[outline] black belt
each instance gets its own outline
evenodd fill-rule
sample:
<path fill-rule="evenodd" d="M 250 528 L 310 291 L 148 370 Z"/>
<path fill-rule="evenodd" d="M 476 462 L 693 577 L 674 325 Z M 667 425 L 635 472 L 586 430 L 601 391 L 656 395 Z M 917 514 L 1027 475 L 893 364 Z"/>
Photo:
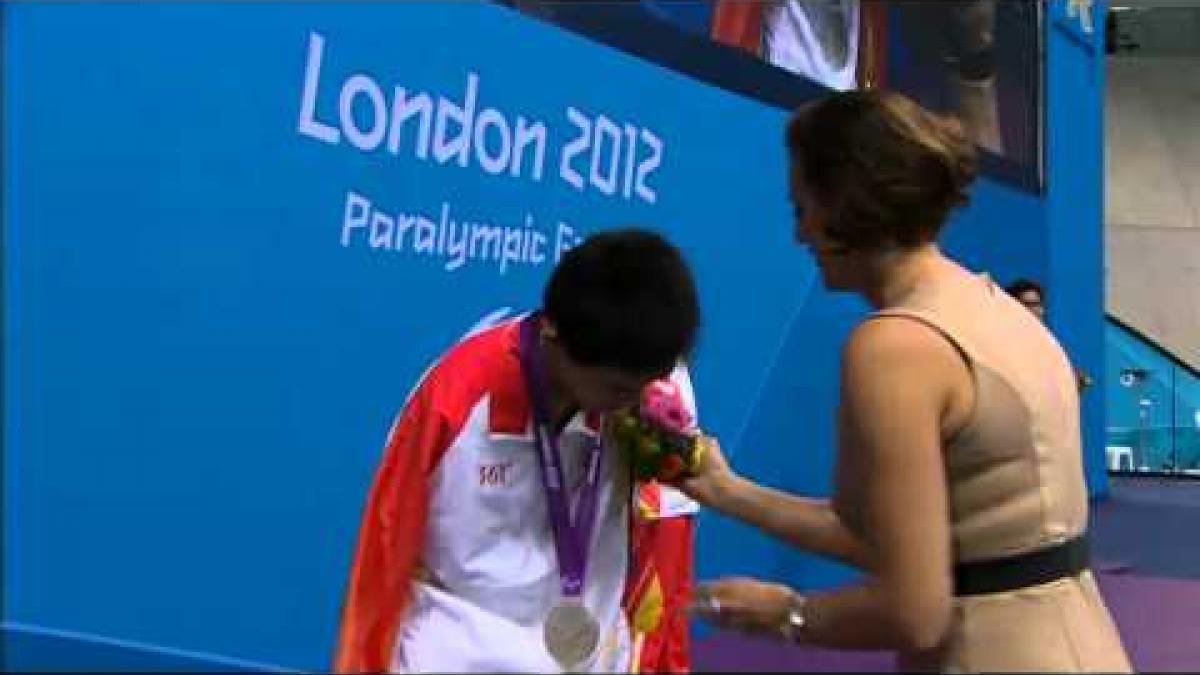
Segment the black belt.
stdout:
<path fill-rule="evenodd" d="M 1087 535 L 1080 535 L 1063 543 L 1033 552 L 997 559 L 959 564 L 954 566 L 955 596 L 969 596 L 1015 590 L 1076 576 L 1089 567 Z"/>

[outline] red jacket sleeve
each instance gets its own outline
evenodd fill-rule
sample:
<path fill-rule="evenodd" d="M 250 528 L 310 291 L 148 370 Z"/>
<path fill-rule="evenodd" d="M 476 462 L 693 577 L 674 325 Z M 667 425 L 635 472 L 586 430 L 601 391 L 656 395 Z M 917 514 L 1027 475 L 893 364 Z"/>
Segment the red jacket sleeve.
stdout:
<path fill-rule="evenodd" d="M 757 0 L 717 0 L 714 7 L 711 38 L 716 41 L 740 48 L 757 55 L 762 53 L 762 18 L 764 2 Z"/>
<path fill-rule="evenodd" d="M 411 601 L 412 581 L 420 564 L 426 531 L 430 496 L 429 479 L 457 431 L 445 416 L 433 404 L 430 387 L 422 387 L 407 403 L 389 437 L 383 461 L 378 470 L 364 511 L 343 608 L 334 664 L 334 672 L 385 672 L 390 664 L 400 622 Z"/>

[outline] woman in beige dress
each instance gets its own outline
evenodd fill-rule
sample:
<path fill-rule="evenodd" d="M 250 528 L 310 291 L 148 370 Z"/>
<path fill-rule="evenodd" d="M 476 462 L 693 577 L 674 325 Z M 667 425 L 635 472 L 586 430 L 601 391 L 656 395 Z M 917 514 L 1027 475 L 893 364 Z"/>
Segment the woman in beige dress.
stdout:
<path fill-rule="evenodd" d="M 1128 672 L 1131 666 L 1088 564 L 1085 534 L 1088 504 L 1082 468 L 1078 399 L 1072 367 L 1047 328 L 987 277 L 969 272 L 940 252 L 935 239 L 951 211 L 966 203 L 975 172 L 973 149 L 957 124 L 929 113 L 899 94 L 868 91 L 839 93 L 801 110 L 788 127 L 792 198 L 797 208 L 797 239 L 812 251 L 828 288 L 859 293 L 878 310 L 851 332 L 843 351 L 835 487 L 831 501 L 792 496 L 736 476 L 713 439 L 697 473 L 679 486 L 699 502 L 807 550 L 851 564 L 866 572 L 862 583 L 827 592 L 801 593 L 782 585 L 747 579 L 724 579 L 702 587 L 696 611 L 717 624 L 829 648 L 898 650 L 901 669 L 953 671 Z"/>

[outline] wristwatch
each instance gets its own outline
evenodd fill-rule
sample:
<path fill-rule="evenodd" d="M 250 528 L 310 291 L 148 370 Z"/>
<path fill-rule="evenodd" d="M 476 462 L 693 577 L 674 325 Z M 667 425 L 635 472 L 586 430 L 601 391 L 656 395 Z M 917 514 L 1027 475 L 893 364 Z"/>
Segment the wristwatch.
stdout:
<path fill-rule="evenodd" d="M 781 628 L 782 635 L 788 642 L 799 642 L 807 626 L 807 615 L 806 611 L 808 602 L 807 598 L 800 593 L 792 592 L 788 608 L 788 612 Z"/>

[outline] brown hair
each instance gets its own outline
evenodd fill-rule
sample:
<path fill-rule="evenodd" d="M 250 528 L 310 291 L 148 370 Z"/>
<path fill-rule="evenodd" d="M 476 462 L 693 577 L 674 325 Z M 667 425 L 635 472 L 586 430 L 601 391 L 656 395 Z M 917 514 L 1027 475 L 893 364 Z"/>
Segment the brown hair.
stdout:
<path fill-rule="evenodd" d="M 838 93 L 799 109 L 788 125 L 786 139 L 792 165 L 815 201 L 830 213 L 826 236 L 850 249 L 873 250 L 893 247 L 912 248 L 935 240 L 951 210 L 969 202 L 969 188 L 976 175 L 975 147 L 965 136 L 958 121 L 932 114 L 901 94 L 869 90 Z"/>

